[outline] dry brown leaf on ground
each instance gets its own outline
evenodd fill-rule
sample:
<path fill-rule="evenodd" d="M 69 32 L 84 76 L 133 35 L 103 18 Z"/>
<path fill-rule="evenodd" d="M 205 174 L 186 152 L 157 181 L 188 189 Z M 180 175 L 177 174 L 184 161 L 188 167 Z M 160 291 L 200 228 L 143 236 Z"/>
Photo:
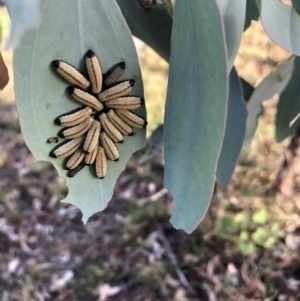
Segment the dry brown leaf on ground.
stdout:
<path fill-rule="evenodd" d="M 0 53 L 0 90 L 3 90 L 8 83 L 9 79 L 8 70 L 6 65 L 3 59 L 1 52 Z"/>

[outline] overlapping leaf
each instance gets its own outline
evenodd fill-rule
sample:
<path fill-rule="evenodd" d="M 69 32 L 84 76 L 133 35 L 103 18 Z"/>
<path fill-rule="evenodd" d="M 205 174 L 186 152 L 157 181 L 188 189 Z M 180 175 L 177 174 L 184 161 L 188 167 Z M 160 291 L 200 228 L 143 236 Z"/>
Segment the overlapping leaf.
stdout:
<path fill-rule="evenodd" d="M 254 90 L 254 87 L 248 82 L 244 79 L 240 77 L 240 79 L 239 77 L 242 87 L 243 95 L 243 99 L 247 102 L 248 102 Z"/>
<path fill-rule="evenodd" d="M 292 4 L 298 15 L 300 15 L 300 1 L 298 0 L 292 0 Z"/>
<path fill-rule="evenodd" d="M 183 229 L 187 232 L 191 232 L 197 225 L 207 210 L 213 191 L 214 186 L 216 166 L 222 142 L 227 108 L 227 71 L 226 67 L 227 55 L 225 49 L 225 40 L 220 13 L 215 1 L 199 0 L 176 0 L 172 34 L 169 78 L 164 127 L 165 157 L 165 186 L 173 195 L 175 204 L 173 216 L 171 220 L 174 227 Z"/>
<path fill-rule="evenodd" d="M 263 0 L 261 3 L 261 15 L 262 23 L 266 31 L 271 38 L 279 45 L 285 49 L 299 56 L 300 54 L 300 17 L 297 13 L 295 9 L 291 6 L 286 5 L 277 0 Z"/>
<path fill-rule="evenodd" d="M 294 59 L 292 58 L 280 66 L 274 71 L 271 73 L 257 86 L 252 94 L 247 106 L 248 110 L 248 115 L 246 127 L 246 132 L 243 147 L 245 150 L 249 150 L 257 125 L 257 119 L 261 111 L 261 106 L 263 101 L 271 98 L 274 94 L 281 93 L 288 83 L 293 71 L 294 63 Z"/>
<path fill-rule="evenodd" d="M 289 136 L 296 128 L 300 123 L 300 118 L 296 119 L 292 126 L 290 126 L 290 122 L 297 116 L 300 111 L 300 88 L 299 83 L 300 61 L 300 57 L 296 57 L 294 61 L 294 69 L 291 77 L 289 82 L 280 96 L 277 108 L 276 121 L 276 137 L 277 141 L 281 141 Z"/>
<path fill-rule="evenodd" d="M 261 0 L 255 0 L 256 3 L 258 8 L 259 12 L 261 12 Z M 249 0 L 251 1 L 253 0 Z"/>
<path fill-rule="evenodd" d="M 161 151 L 162 151 L 163 147 L 163 125 L 159 125 L 152 133 L 151 135 L 149 144 L 147 144 L 143 151 L 143 152 L 139 158 L 139 163 L 144 163 L 151 159 L 152 158 Z"/>
<path fill-rule="evenodd" d="M 229 81 L 230 83 L 229 90 L 228 109 L 226 123 L 226 127 L 225 134 L 222 147 L 221 152 L 218 163 L 216 177 L 220 184 L 226 187 L 229 183 L 237 161 L 239 154 L 241 150 L 245 134 L 247 113 L 245 102 L 243 99 L 241 88 L 238 76 L 234 67 L 230 73 L 230 77 Z"/>
<path fill-rule="evenodd" d="M 251 21 L 254 20 L 258 20 L 259 16 L 259 9 L 257 5 L 256 1 L 252 0 L 247 0 L 246 7 L 246 14 L 245 19 L 244 30 L 245 30 L 251 25 Z"/>
<path fill-rule="evenodd" d="M 244 28 L 246 7 L 246 0 L 217 0 L 217 3 L 220 9 L 222 15 L 224 27 L 225 27 L 226 39 L 227 50 L 228 58 L 228 72 L 230 72 L 237 54 L 241 39 Z"/>
<path fill-rule="evenodd" d="M 72 1 L 74 0 L 54 1 L 43 0 L 42 5 L 41 26 L 36 30 L 32 30 L 24 35 L 21 41 L 21 45 L 14 54 L 15 91 L 22 130 L 27 144 L 37 160 L 44 160 L 52 162 L 61 176 L 65 176 L 66 172 L 62 167 L 62 160 L 49 158 L 49 152 L 54 146 L 46 143 L 47 138 L 57 135 L 60 128 L 52 123 L 57 116 L 80 106 L 65 91 L 68 84 L 50 68 L 51 61 L 57 59 L 65 60 L 80 69 L 84 70 L 83 56 L 88 49 L 92 49 L 99 58 L 103 70 L 105 71 L 114 64 L 121 61 L 125 61 L 127 66 L 123 78 L 131 78 L 136 80 L 132 94 L 143 96 L 142 82 L 135 49 L 130 32 L 115 2 L 110 0 Z M 95 177 L 95 173 L 92 168 L 86 167 L 73 178 L 67 178 L 69 193 L 65 201 L 79 207 L 83 213 L 83 219 L 85 223 L 92 214 L 105 208 L 112 195 L 115 182 L 126 163 L 133 153 L 144 145 L 145 131 L 138 129 L 133 137 L 125 137 L 123 144 L 119 144 L 120 158 L 118 162 L 108 161 L 108 173 L 105 179 L 101 180 Z M 136 112 L 145 117 L 145 108 Z"/>
<path fill-rule="evenodd" d="M 168 12 L 164 7 L 158 6 L 154 8 L 149 10 L 145 10 L 137 1 L 129 0 L 117 0 L 118 5 L 119 5 L 123 15 L 133 35 L 137 37 L 142 40 L 151 47 L 162 57 L 167 61 L 169 61 L 170 51 L 170 42 L 172 26 L 172 18 Z"/>
<path fill-rule="evenodd" d="M 40 19 L 40 0 L 4 0 L 11 20 L 11 24 L 9 38 L 5 46 L 7 48 L 13 47 L 17 47 L 22 36 L 26 31 L 38 26 Z"/>

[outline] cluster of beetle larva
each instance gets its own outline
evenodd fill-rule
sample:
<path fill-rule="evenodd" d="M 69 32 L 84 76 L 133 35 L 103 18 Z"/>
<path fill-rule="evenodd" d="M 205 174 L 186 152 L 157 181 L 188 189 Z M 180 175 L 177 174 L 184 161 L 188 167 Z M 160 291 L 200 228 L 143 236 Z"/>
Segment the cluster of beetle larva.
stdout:
<path fill-rule="evenodd" d="M 128 80 L 118 81 L 125 69 L 125 62 L 118 63 L 111 68 L 106 74 L 102 74 L 101 66 L 98 59 L 92 50 L 88 50 L 85 57 L 88 78 L 73 66 L 61 60 L 52 61 L 52 65 L 60 75 L 73 85 L 68 87 L 67 89 L 72 97 L 84 106 L 56 118 L 55 122 L 65 127 L 58 134 L 68 141 L 51 151 L 50 155 L 55 158 L 68 158 L 65 168 L 69 170 L 68 176 L 72 177 L 86 165 L 91 165 L 95 163 L 96 175 L 101 179 L 105 177 L 107 170 L 107 165 L 106 158 L 115 161 L 119 160 L 119 151 L 114 143 L 122 143 L 124 135 L 128 136 L 133 134 L 133 128 L 144 128 L 148 123 L 142 118 L 130 111 L 139 108 L 144 102 L 143 98 L 137 96 L 127 95 L 132 89 L 135 81 L 131 79 Z"/>

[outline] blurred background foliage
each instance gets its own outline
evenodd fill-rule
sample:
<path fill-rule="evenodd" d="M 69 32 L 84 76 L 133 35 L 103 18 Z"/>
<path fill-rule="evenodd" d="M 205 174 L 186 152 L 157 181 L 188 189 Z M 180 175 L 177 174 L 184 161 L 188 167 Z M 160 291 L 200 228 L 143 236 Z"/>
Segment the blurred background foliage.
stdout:
<path fill-rule="evenodd" d="M 58 177 L 54 168 L 48 163 L 35 161 L 24 143 L 19 127 L 13 90 L 12 51 L 2 51 L 3 57 L 9 69 L 10 83 L 0 94 L 0 148 L 0 300 L 8 300 L 171 300 L 300 300 L 300 223 L 299 212 L 300 166 L 298 148 L 291 154 L 289 145 L 299 145 L 297 138 L 287 138 L 282 143 L 275 142 L 274 119 L 278 97 L 265 101 L 256 134 L 250 151 L 241 153 L 232 181 L 227 188 L 216 187 L 213 201 L 206 216 L 197 229 L 190 235 L 174 230 L 169 222 L 172 211 L 172 198 L 163 187 L 163 155 L 159 153 L 146 163 L 138 164 L 142 150 L 127 164 L 127 168 L 118 181 L 113 199 L 106 210 L 93 216 L 84 227 L 81 221 L 81 213 L 76 207 L 59 202 L 67 193 L 63 180 Z M 291 55 L 272 42 L 263 29 L 260 22 L 253 22 L 244 34 L 235 65 L 239 75 L 255 86 L 267 75 Z M 168 64 L 151 49 L 136 39 L 136 44 L 143 76 L 148 119 L 148 135 L 163 122 L 168 72 Z M 1 8 L 0 21 L 2 38 L 7 37 L 9 21 L 5 8 Z"/>

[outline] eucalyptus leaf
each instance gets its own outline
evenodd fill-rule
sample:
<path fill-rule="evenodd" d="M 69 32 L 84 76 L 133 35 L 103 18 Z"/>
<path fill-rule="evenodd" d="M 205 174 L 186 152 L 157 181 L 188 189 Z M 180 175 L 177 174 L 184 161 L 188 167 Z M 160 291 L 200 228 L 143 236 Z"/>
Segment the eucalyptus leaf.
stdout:
<path fill-rule="evenodd" d="M 138 160 L 138 161 L 140 164 L 144 163 L 148 161 L 161 151 L 162 151 L 163 147 L 163 125 L 160 125 L 152 132 L 149 143 L 147 143 L 143 151 Z"/>
<path fill-rule="evenodd" d="M 300 1 L 298 0 L 292 0 L 292 3 L 293 7 L 296 11 L 299 16 L 300 14 Z"/>
<path fill-rule="evenodd" d="M 172 26 L 172 18 L 168 11 L 163 6 L 157 6 L 149 10 L 145 10 L 137 1 L 129 0 L 116 0 L 128 25 L 133 35 L 142 40 L 151 47 L 163 58 L 167 61 L 169 61 L 170 51 L 170 42 Z"/>
<path fill-rule="evenodd" d="M 242 97 L 242 93 L 240 84 L 238 76 L 234 67 L 230 73 L 230 79 L 228 109 L 227 115 L 226 128 L 222 147 L 221 152 L 218 163 L 216 175 L 218 182 L 224 187 L 228 185 L 235 168 L 238 157 L 241 150 L 245 134 L 247 114 L 246 106 L 245 102 Z"/>
<path fill-rule="evenodd" d="M 228 59 L 228 72 L 230 72 L 237 54 L 238 50 L 241 40 L 244 28 L 246 8 L 246 0 L 217 0 L 217 3 L 220 9 L 223 19 L 224 26 L 225 28 Z"/>
<path fill-rule="evenodd" d="M 17 47 L 22 36 L 25 32 L 29 30 L 38 26 L 40 19 L 40 0 L 4 0 L 11 20 L 11 24 L 9 37 L 6 43 L 5 48 L 7 49 L 11 47 Z"/>
<path fill-rule="evenodd" d="M 174 10 L 174 5 L 172 0 L 162 0 L 162 1 L 171 15 L 173 16 Z"/>
<path fill-rule="evenodd" d="M 256 20 L 257 21 L 259 17 L 259 10 L 257 4 L 255 0 L 247 0 L 246 7 L 246 14 L 245 18 L 244 31 L 251 25 L 251 21 L 254 20 Z"/>
<path fill-rule="evenodd" d="M 54 1 L 43 0 L 42 5 L 42 17 L 40 27 L 36 30 L 32 30 L 23 36 L 20 47 L 14 52 L 14 62 L 15 88 L 17 103 L 22 131 L 26 142 L 36 159 L 48 161 L 53 164 L 61 176 L 65 178 L 66 171 L 62 167 L 62 159 L 52 159 L 48 153 L 53 149 L 53 145 L 45 143 L 48 137 L 56 136 L 61 127 L 54 125 L 53 120 L 58 116 L 80 106 L 65 90 L 69 84 L 56 73 L 50 66 L 51 61 L 59 59 L 64 60 L 81 70 L 85 70 L 83 57 L 88 49 L 93 49 L 99 59 L 104 72 L 116 63 L 122 61 L 126 61 L 126 69 L 122 78 L 127 79 L 135 79 L 135 85 L 132 94 L 143 96 L 143 88 L 137 56 L 130 32 L 115 2 L 110 0 L 72 1 L 74 0 Z M 145 139 L 145 130 L 136 130 L 136 134 L 131 137 L 125 137 L 124 142 L 118 145 L 121 159 L 117 162 L 108 161 L 108 174 L 103 180 L 96 178 L 94 167 L 86 167 L 73 178 L 66 178 L 69 193 L 65 201 L 75 205 L 81 209 L 84 223 L 93 214 L 104 209 L 111 198 L 116 180 L 133 153 L 144 145 Z M 135 111 L 139 115 L 145 117 L 145 108 Z"/>
<path fill-rule="evenodd" d="M 290 79 L 293 71 L 294 65 L 294 58 L 291 58 L 286 62 L 281 65 L 274 71 L 267 76 L 255 89 L 248 103 L 247 107 L 248 111 L 248 115 L 246 127 L 246 132 L 243 147 L 244 150 L 249 150 L 254 135 L 257 127 L 257 119 L 261 111 L 261 106 L 263 101 L 272 98 L 274 94 L 280 94 L 286 86 Z"/>
<path fill-rule="evenodd" d="M 300 54 L 300 17 L 294 8 L 290 6 L 284 4 L 277 0 L 264 0 L 261 4 L 261 15 L 262 23 L 266 32 L 270 36 L 272 40 L 283 48 L 299 56 Z"/>
<path fill-rule="evenodd" d="M 214 188 L 216 167 L 223 138 L 227 108 L 227 56 L 225 48 L 225 35 L 219 10 L 215 1 L 199 0 L 182 0 L 176 1 L 173 23 L 169 78 L 165 115 L 164 129 L 165 163 L 165 186 L 172 194 L 175 202 L 173 216 L 171 220 L 174 227 L 183 229 L 190 234 L 203 217 L 209 205 Z"/>
<path fill-rule="evenodd" d="M 254 87 L 248 82 L 244 79 L 240 77 L 240 79 L 239 77 L 242 87 L 243 93 L 243 97 L 246 102 L 248 102 L 251 97 L 252 94 L 254 90 Z"/>
<path fill-rule="evenodd" d="M 257 7 L 259 11 L 260 13 L 261 11 L 261 0 L 255 0 Z"/>
<path fill-rule="evenodd" d="M 294 122 L 292 126 L 290 126 L 290 122 L 297 116 L 300 111 L 300 88 L 299 84 L 300 62 L 300 57 L 296 57 L 294 61 L 294 69 L 291 78 L 289 82 L 282 93 L 281 93 L 277 107 L 276 122 L 275 121 L 276 129 L 276 138 L 278 142 L 283 140 L 293 133 L 295 129 L 299 126 L 300 122 L 299 118 Z"/>

